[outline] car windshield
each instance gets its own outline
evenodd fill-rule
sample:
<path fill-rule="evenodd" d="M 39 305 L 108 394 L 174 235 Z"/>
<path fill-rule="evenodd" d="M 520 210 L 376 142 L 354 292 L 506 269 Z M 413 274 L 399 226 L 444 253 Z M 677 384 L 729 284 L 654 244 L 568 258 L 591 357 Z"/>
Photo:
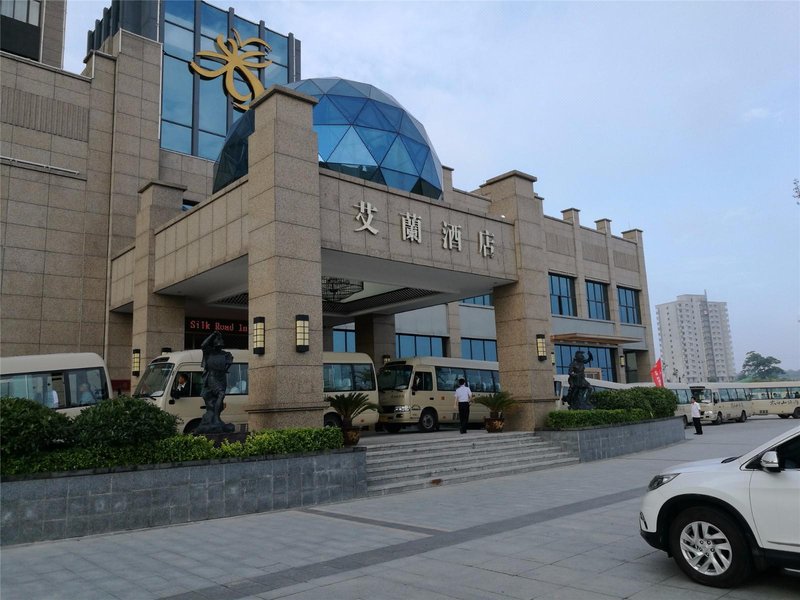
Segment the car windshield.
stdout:
<path fill-rule="evenodd" d="M 409 365 L 385 365 L 378 373 L 378 387 L 379 391 L 396 390 L 404 390 L 408 389 L 413 367 Z"/>
<path fill-rule="evenodd" d="M 173 370 L 174 365 L 170 363 L 154 363 L 148 365 L 138 384 L 134 393 L 134 397 L 158 397 L 162 396 L 166 388 L 167 383 Z"/>

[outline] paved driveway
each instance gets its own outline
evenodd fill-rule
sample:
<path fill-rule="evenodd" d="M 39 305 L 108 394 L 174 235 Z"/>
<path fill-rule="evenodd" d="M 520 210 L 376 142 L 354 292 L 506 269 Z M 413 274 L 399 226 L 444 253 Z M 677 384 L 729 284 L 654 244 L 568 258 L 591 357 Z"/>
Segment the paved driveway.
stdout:
<path fill-rule="evenodd" d="M 306 509 L 245 516 L 163 528 L 9 547 L 2 550 L 0 589 L 3 600 L 61 598 L 80 600 L 177 598 L 184 600 L 277 598 L 335 600 L 367 599 L 430 600 L 465 599 L 562 599 L 566 600 L 667 599 L 796 600 L 800 595 L 800 576 L 785 571 L 763 574 L 737 590 L 721 590 L 692 584 L 664 554 L 649 547 L 638 535 L 638 502 L 651 476 L 664 467 L 687 460 L 737 455 L 799 423 L 772 417 L 703 428 L 707 435 L 695 437 L 689 428 L 685 442 L 666 448 L 598 462 Z"/>

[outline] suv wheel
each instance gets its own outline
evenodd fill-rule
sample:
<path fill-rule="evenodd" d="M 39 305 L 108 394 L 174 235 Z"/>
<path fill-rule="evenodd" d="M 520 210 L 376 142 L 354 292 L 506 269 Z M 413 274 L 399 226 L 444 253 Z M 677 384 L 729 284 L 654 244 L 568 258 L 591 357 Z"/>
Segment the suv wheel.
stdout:
<path fill-rule="evenodd" d="M 669 545 L 675 561 L 688 577 L 701 584 L 724 588 L 733 587 L 744 581 L 752 572 L 752 562 L 749 549 L 744 536 L 732 519 L 721 511 L 706 507 L 688 508 L 680 513 L 671 524 L 669 531 Z"/>

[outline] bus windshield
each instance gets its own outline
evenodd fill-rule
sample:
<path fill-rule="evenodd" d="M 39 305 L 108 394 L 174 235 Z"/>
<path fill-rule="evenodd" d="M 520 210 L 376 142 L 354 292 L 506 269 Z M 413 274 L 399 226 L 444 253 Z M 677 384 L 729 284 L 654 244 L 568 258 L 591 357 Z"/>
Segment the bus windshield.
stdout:
<path fill-rule="evenodd" d="M 151 363 L 147 367 L 140 380 L 133 395 L 135 397 L 159 397 L 163 395 L 168 381 L 174 367 L 172 363 Z"/>
<path fill-rule="evenodd" d="M 412 366 L 403 364 L 391 365 L 383 366 L 378 373 L 378 387 L 379 391 L 396 390 L 405 390 L 408 388 L 413 368 Z"/>

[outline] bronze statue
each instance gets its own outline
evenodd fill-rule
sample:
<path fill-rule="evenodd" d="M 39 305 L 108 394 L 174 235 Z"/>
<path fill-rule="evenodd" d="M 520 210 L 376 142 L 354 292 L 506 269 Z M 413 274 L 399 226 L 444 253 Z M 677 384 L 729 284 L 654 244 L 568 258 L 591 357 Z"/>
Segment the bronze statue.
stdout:
<path fill-rule="evenodd" d="M 235 427 L 233 424 L 226 424 L 221 420 L 220 415 L 224 407 L 223 401 L 225 396 L 227 385 L 227 373 L 233 361 L 233 357 L 231 353 L 224 350 L 224 343 L 220 332 L 214 332 L 205 339 L 201 345 L 203 356 L 201 365 L 203 369 L 202 379 L 203 383 L 201 394 L 205 403 L 205 412 L 199 425 L 195 431 L 197 433 L 225 433 L 234 431 Z"/>
<path fill-rule="evenodd" d="M 592 388 L 587 381 L 584 373 L 585 369 L 585 365 L 590 363 L 593 359 L 592 351 L 588 351 L 588 358 L 584 358 L 583 351 L 579 350 L 575 353 L 573 360 L 569 365 L 568 378 L 569 389 L 566 397 L 566 401 L 569 405 L 570 410 L 584 410 L 592 408 L 591 400 Z"/>

